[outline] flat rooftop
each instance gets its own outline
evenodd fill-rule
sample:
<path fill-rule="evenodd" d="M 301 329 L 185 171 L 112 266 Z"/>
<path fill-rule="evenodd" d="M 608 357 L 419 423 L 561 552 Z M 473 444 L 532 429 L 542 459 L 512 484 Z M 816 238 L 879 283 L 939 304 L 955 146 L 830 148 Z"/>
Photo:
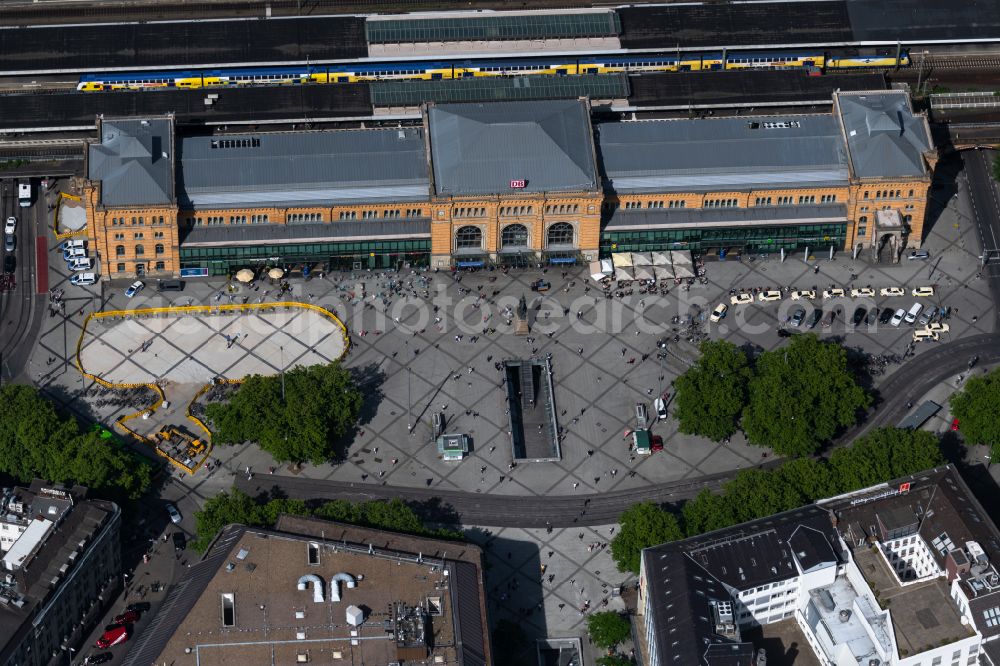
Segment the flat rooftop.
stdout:
<path fill-rule="evenodd" d="M 935 646 L 947 644 L 972 635 L 971 628 L 963 624 L 959 612 L 950 596 L 947 583 L 940 577 L 929 581 L 901 586 L 881 555 L 872 549 L 855 549 L 854 555 L 857 565 L 880 601 L 891 613 L 896 642 L 901 653 L 915 654 Z"/>
<path fill-rule="evenodd" d="M 630 121 L 596 125 L 597 144 L 607 181 L 605 186 L 617 192 L 716 190 L 727 190 L 795 184 L 805 185 L 818 183 L 847 185 L 848 179 L 847 160 L 843 138 L 833 115 L 789 116 Z"/>
<path fill-rule="evenodd" d="M 548 361 L 530 360 L 509 360 L 504 362 L 507 381 L 507 394 L 513 451 L 513 457 L 517 460 L 548 460 L 557 459 L 561 456 L 558 438 L 558 425 L 556 420 Z"/>
<path fill-rule="evenodd" d="M 866 629 L 866 624 L 872 627 L 874 635 L 879 643 L 883 654 L 891 653 L 891 642 L 885 624 L 885 616 L 864 597 L 859 595 L 857 591 L 845 577 L 841 576 L 836 578 L 833 584 L 810 591 L 812 607 L 819 615 L 835 645 L 846 645 L 859 664 L 868 662 L 866 660 L 881 658 L 874 642 Z M 824 604 L 823 597 L 828 601 L 832 600 L 833 609 Z M 864 620 L 858 616 L 859 612 L 864 616 Z"/>
<path fill-rule="evenodd" d="M 237 135 L 184 137 L 178 143 L 177 195 L 181 205 L 197 208 L 248 206 L 259 204 L 307 205 L 311 202 L 327 205 L 331 202 L 427 199 L 430 184 L 422 128 L 397 128 L 392 129 L 338 130 L 331 131 L 248 133 Z"/>
<path fill-rule="evenodd" d="M 777 3 L 764 2 L 713 4 L 682 4 L 645 7 L 626 7 L 618 9 L 622 30 L 620 37 L 622 47 L 627 49 L 684 48 L 711 48 L 843 42 L 851 42 L 852 36 L 846 4 L 841 1 L 806 1 Z M 881 39 L 892 39 L 887 35 Z"/>
<path fill-rule="evenodd" d="M 60 72 L 127 70 L 139 68 L 201 66 L 247 63 L 316 62 L 331 59 L 360 59 L 367 55 L 363 17 L 280 18 L 268 19 L 257 17 L 252 19 L 116 23 L 98 23 L 85 26 L 39 26 L 0 30 L 0 61 L 3 72 L 49 71 Z"/>

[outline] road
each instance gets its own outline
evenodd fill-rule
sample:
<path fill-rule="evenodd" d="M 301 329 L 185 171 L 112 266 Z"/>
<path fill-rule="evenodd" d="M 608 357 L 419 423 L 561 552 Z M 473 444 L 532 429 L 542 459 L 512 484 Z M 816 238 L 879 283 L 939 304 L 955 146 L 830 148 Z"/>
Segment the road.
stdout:
<path fill-rule="evenodd" d="M 275 475 L 256 474 L 251 480 L 239 475 L 235 485 L 244 492 L 255 495 L 277 489 L 291 499 L 337 499 L 360 501 L 398 498 L 419 506 L 426 519 L 470 525 L 535 528 L 605 525 L 617 522 L 620 515 L 630 504 L 643 501 L 670 503 L 692 498 L 703 489 L 716 490 L 735 475 L 734 471 L 696 479 L 652 485 L 637 489 L 575 496 L 517 496 L 493 495 L 426 488 L 350 483 Z M 875 428 L 897 424 L 909 411 L 908 402 L 915 403 L 941 382 L 966 370 L 971 356 L 978 356 L 981 365 L 1000 362 L 1000 334 L 985 334 L 940 345 L 920 355 L 919 361 L 904 364 L 880 386 L 879 393 L 884 397 L 859 427 L 850 430 L 839 437 L 834 446 L 842 446 Z M 767 464 L 771 466 L 781 462 L 774 460 Z"/>
<path fill-rule="evenodd" d="M 982 245 L 991 261 L 987 265 L 984 272 L 989 278 L 996 297 L 1000 276 L 1000 195 L 992 178 L 992 163 L 998 153 L 994 150 L 963 150 L 962 157 L 974 217 L 978 226 Z"/>
<path fill-rule="evenodd" d="M 16 284 L 15 289 L 0 294 L 0 384 L 16 380 L 21 374 L 38 333 L 42 318 L 36 315 L 44 308 L 45 296 L 37 295 L 36 274 L 37 245 L 39 236 L 43 245 L 47 242 L 47 231 L 43 224 L 39 227 L 37 218 L 39 209 L 44 211 L 45 203 L 27 208 L 19 208 L 17 200 L 17 183 L 13 178 L 0 179 L 0 210 L 3 220 L 12 215 L 18 218 L 16 234 L 17 244 L 14 254 L 16 262 L 14 273 Z M 3 252 L 4 261 L 9 253 Z M 36 190 L 36 203 L 39 196 Z"/>

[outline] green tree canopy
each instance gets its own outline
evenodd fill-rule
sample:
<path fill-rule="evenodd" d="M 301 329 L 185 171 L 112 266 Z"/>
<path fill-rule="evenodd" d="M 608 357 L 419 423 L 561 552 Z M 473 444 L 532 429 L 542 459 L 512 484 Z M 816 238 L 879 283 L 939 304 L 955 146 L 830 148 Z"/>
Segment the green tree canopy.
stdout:
<path fill-rule="evenodd" d="M 747 388 L 752 374 L 746 353 L 731 343 L 724 341 L 705 341 L 700 345 L 701 356 L 695 364 L 675 380 L 676 397 L 675 402 L 679 429 L 682 433 L 699 435 L 718 441 L 733 434 L 737 429 L 738 421 L 747 403 Z"/>
<path fill-rule="evenodd" d="M 256 527 L 272 527 L 281 513 L 304 516 L 308 516 L 405 533 L 443 538 L 464 538 L 460 533 L 443 529 L 433 530 L 426 528 L 416 513 L 400 499 L 382 500 L 354 503 L 343 500 L 328 501 L 312 509 L 304 501 L 278 498 L 260 502 L 235 488 L 229 492 L 222 492 L 207 501 L 201 511 L 196 512 L 196 536 L 191 546 L 202 553 L 219 531 L 228 524 L 241 524 Z"/>
<path fill-rule="evenodd" d="M 133 500 L 141 496 L 150 485 L 150 463 L 138 459 L 138 455 L 127 451 L 117 438 L 103 439 L 94 431 L 82 431 L 75 418 L 59 416 L 52 403 L 31 386 L 8 384 L 0 389 L 0 470 L 26 484 L 36 477 L 57 483 L 76 482 L 100 493 Z"/>
<path fill-rule="evenodd" d="M 995 369 L 986 375 L 972 377 L 967 382 L 963 390 L 953 394 L 949 401 L 953 415 L 959 419 L 961 432 L 968 443 L 975 444 L 984 444 L 990 446 L 993 461 L 1000 459 L 1000 408 L 1000 369 Z"/>
<path fill-rule="evenodd" d="M 855 490 L 912 474 L 941 465 L 945 462 L 937 438 L 930 432 L 882 428 L 856 440 L 852 446 L 836 449 L 828 461 L 809 458 L 792 459 L 773 469 L 749 469 L 741 471 L 716 494 L 706 489 L 680 507 L 680 526 L 674 515 L 652 503 L 634 504 L 621 517 L 621 531 L 612 543 L 612 554 L 620 571 L 637 573 L 642 548 L 678 539 L 681 531 L 689 537 L 796 508 L 822 498 Z"/>
<path fill-rule="evenodd" d="M 279 462 L 312 462 L 318 464 L 341 456 L 343 452 L 336 449 L 337 444 L 355 424 L 362 404 L 362 395 L 355 385 L 349 373 L 337 363 L 307 367 L 297 367 L 285 373 L 285 399 L 282 400 L 281 376 L 255 376 L 248 377 L 228 403 L 212 403 L 207 406 L 206 413 L 214 429 L 213 440 L 217 443 L 238 443 L 255 440 Z"/>
<path fill-rule="evenodd" d="M 587 618 L 587 626 L 590 639 L 595 645 L 609 650 L 629 639 L 631 632 L 630 622 L 621 614 L 614 611 L 592 613 Z"/>
<path fill-rule="evenodd" d="M 620 529 L 611 542 L 611 553 L 620 571 L 639 572 L 641 549 L 682 538 L 683 534 L 674 515 L 662 509 L 652 502 L 644 502 L 632 505 L 619 517 Z"/>
<path fill-rule="evenodd" d="M 743 413 L 743 428 L 750 442 L 762 446 L 769 446 L 782 455 L 793 456 L 810 455 L 831 439 L 838 429 L 853 424 L 857 419 L 859 411 L 869 406 L 871 399 L 848 372 L 846 351 L 837 344 L 821 342 L 813 333 L 794 337 L 788 345 L 762 354 L 756 362 L 756 374 L 749 384 L 749 402 Z"/>
<path fill-rule="evenodd" d="M 839 448 L 831 454 L 828 465 L 831 471 L 831 477 L 837 492 L 846 492 L 883 482 L 937 466 L 945 462 L 936 436 L 928 431 L 891 428 L 877 429 L 857 440 L 848 448 Z"/>

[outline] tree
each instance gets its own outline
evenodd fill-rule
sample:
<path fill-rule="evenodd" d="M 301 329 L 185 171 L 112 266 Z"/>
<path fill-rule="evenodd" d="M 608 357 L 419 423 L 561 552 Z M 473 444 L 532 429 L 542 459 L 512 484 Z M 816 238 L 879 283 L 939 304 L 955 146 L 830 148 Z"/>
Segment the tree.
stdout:
<path fill-rule="evenodd" d="M 992 171 L 993 179 L 1000 182 L 1000 155 L 996 155 L 993 160 Z"/>
<path fill-rule="evenodd" d="M 203 553 L 219 531 L 229 524 L 241 524 L 254 527 L 273 527 L 281 514 L 306 516 L 405 533 L 443 538 L 462 539 L 465 535 L 446 529 L 431 530 L 425 527 L 416 512 L 399 499 L 354 503 L 344 500 L 330 500 L 312 510 L 304 501 L 276 498 L 265 501 L 257 500 L 234 488 L 231 492 L 223 492 L 209 499 L 201 511 L 196 512 L 196 537 L 192 542 L 192 548 Z"/>
<path fill-rule="evenodd" d="M 611 552 L 619 570 L 639 574 L 640 558 L 642 549 L 682 538 L 683 534 L 674 515 L 664 510 L 652 502 L 645 502 L 632 505 L 619 518 L 620 526 L 618 533 L 611 542 Z"/>
<path fill-rule="evenodd" d="M 256 441 L 279 462 L 289 461 L 298 463 L 309 461 L 318 464 L 340 456 L 344 452 L 337 450 L 337 444 L 355 424 L 362 404 L 362 395 L 355 385 L 349 373 L 337 363 L 307 367 L 297 367 L 284 374 L 285 395 L 282 399 L 282 379 L 278 376 L 250 376 L 228 403 L 212 403 L 207 406 L 206 413 L 214 428 L 213 438 L 216 444 Z"/>
<path fill-rule="evenodd" d="M 613 654 L 611 655 L 606 655 L 602 656 L 597 659 L 597 666 L 634 666 L 634 660 L 619 654 Z"/>
<path fill-rule="evenodd" d="M 726 341 L 705 341 L 700 346 L 701 356 L 698 361 L 675 381 L 676 397 L 676 414 L 681 432 L 703 436 L 718 441 L 733 434 L 737 428 L 739 418 L 746 404 L 747 396 L 747 386 L 752 374 L 745 351 Z"/>
<path fill-rule="evenodd" d="M 940 465 L 945 462 L 936 436 L 928 431 L 891 428 L 880 428 L 857 440 L 848 448 L 839 448 L 830 455 L 831 482 L 837 493 L 855 490 L 911 474 Z"/>
<path fill-rule="evenodd" d="M 628 620 L 618 612 L 612 611 L 593 613 L 587 617 L 587 626 L 590 639 L 597 646 L 610 650 L 628 639 L 631 635 L 631 626 Z"/>
<path fill-rule="evenodd" d="M 966 441 L 975 444 L 984 444 L 990 446 L 993 461 L 1000 459 L 1000 421 L 997 417 L 1000 412 L 1000 369 L 996 369 L 985 375 L 972 377 L 967 382 L 963 390 L 952 395 L 949 402 L 953 415 L 959 419 L 961 431 Z"/>
<path fill-rule="evenodd" d="M 847 369 L 847 352 L 839 345 L 821 342 L 813 333 L 794 337 L 788 346 L 761 354 L 756 363 L 756 374 L 749 384 L 749 402 L 743 413 L 743 428 L 751 443 L 772 448 L 781 455 L 798 456 L 813 454 L 841 428 L 849 426 L 857 420 L 859 413 L 870 405 L 872 399 L 856 382 Z"/>
<path fill-rule="evenodd" d="M 98 432 L 82 431 L 74 417 L 63 417 L 56 412 L 54 405 L 31 386 L 8 384 L 0 389 L 0 470 L 25 483 L 37 477 L 56 483 L 74 482 L 115 498 L 138 499 L 150 485 L 150 464 L 127 450 L 117 438 L 102 438 Z"/>

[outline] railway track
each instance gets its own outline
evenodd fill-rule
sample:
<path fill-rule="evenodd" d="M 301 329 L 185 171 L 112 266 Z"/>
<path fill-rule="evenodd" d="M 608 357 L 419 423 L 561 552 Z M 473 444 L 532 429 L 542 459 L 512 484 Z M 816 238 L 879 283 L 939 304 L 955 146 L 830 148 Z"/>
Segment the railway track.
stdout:
<path fill-rule="evenodd" d="M 75 152 L 70 145 L 52 146 L 54 145 L 40 147 L 35 145 L 12 146 L 8 144 L 0 144 L 0 162 L 11 161 L 50 161 L 83 160 L 83 153 L 82 146 L 77 146 Z"/>
<path fill-rule="evenodd" d="M 911 58 L 914 70 L 922 67 L 924 71 L 938 69 L 966 69 L 989 70 L 1000 70 L 1000 57 L 986 57 L 978 56 L 969 58 L 945 56 L 929 56 L 922 61 L 919 57 Z"/>

